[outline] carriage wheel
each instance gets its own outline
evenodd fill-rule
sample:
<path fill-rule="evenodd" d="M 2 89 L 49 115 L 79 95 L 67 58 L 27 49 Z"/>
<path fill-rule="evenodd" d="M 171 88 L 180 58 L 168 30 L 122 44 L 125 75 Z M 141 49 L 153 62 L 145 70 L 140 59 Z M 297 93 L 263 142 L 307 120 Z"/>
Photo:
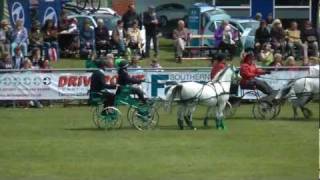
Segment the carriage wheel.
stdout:
<path fill-rule="evenodd" d="M 229 118 L 233 117 L 236 112 L 237 108 L 236 110 L 236 107 L 233 107 L 229 101 L 227 101 L 224 111 L 223 110 L 224 117 Z"/>
<path fill-rule="evenodd" d="M 144 110 L 140 110 L 144 108 L 134 109 L 134 110 L 132 114 L 132 122 L 135 128 L 139 130 L 142 130 L 153 129 L 158 125 L 159 119 L 159 115 L 156 109 L 157 108 L 151 107 L 149 108 L 145 108 Z"/>
<path fill-rule="evenodd" d="M 118 129 L 122 127 L 122 116 L 120 110 L 114 107 L 107 107 L 104 109 L 105 113 L 102 117 L 101 121 L 104 121 L 104 123 L 108 129 Z"/>
<path fill-rule="evenodd" d="M 81 10 L 84 10 L 85 9 L 87 4 L 87 0 L 77 0 L 76 3 L 77 8 Z"/>
<path fill-rule="evenodd" d="M 99 10 L 101 5 L 101 0 L 91 0 L 91 6 L 93 10 Z"/>
<path fill-rule="evenodd" d="M 95 127 L 100 128 L 105 128 L 106 126 L 105 121 L 100 121 L 102 120 L 102 116 L 101 113 L 103 109 L 103 105 L 101 104 L 96 106 L 95 106 L 92 111 L 92 117 L 93 117 L 92 119 L 95 126 Z"/>
<path fill-rule="evenodd" d="M 130 125 L 133 126 L 132 117 L 135 110 L 135 109 L 130 106 L 128 109 L 127 114 L 127 119 Z"/>
<path fill-rule="evenodd" d="M 257 119 L 263 120 L 264 119 L 270 120 L 274 118 L 276 114 L 276 110 L 272 104 L 268 102 L 264 101 L 258 101 L 258 102 L 254 104 L 252 111 L 254 118 Z"/>

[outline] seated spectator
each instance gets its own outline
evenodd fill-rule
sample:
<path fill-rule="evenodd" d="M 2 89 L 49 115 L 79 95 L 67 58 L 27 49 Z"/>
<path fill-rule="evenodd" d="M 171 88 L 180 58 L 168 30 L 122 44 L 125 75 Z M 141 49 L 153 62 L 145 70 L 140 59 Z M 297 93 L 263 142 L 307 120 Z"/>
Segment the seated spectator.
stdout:
<path fill-rule="evenodd" d="M 267 30 L 267 25 L 266 21 L 261 21 L 260 24 L 259 28 L 256 30 L 255 37 L 255 46 L 256 52 L 259 52 L 262 46 L 266 43 L 270 43 L 270 34 L 268 28 Z"/>
<path fill-rule="evenodd" d="M 43 42 L 43 35 L 41 31 L 40 24 L 37 20 L 33 25 L 32 24 L 31 30 L 29 34 L 29 39 L 31 51 L 32 50 L 35 48 L 40 48 L 40 52 L 42 50 Z"/>
<path fill-rule="evenodd" d="M 22 61 L 22 65 L 21 69 L 28 70 L 28 69 L 32 69 L 32 63 L 30 59 L 26 58 Z"/>
<path fill-rule="evenodd" d="M 291 71 L 299 70 L 299 68 L 298 68 L 294 57 L 293 56 L 289 56 L 286 61 L 286 66 L 287 66 L 291 67 L 287 70 L 293 70 Z"/>
<path fill-rule="evenodd" d="M 59 57 L 58 56 L 59 51 L 58 40 L 58 33 L 57 29 L 54 25 L 53 21 L 51 19 L 47 19 L 42 29 L 43 39 L 44 43 L 43 46 L 45 53 L 45 58 L 47 58 L 51 60 L 56 60 L 55 58 Z M 55 56 L 57 57 L 54 57 Z"/>
<path fill-rule="evenodd" d="M 11 29 L 9 28 L 9 24 L 7 20 L 3 20 L 1 21 L 0 30 L 0 55 L 2 54 L 10 51 L 10 43 Z"/>
<path fill-rule="evenodd" d="M 81 52 L 86 54 L 90 54 L 90 52 L 94 51 L 95 47 L 95 35 L 94 28 L 93 30 L 91 26 L 89 21 L 84 21 L 83 27 L 81 31 L 80 32 L 80 48 Z"/>
<path fill-rule="evenodd" d="M 217 59 L 216 57 L 216 61 L 214 61 L 211 71 L 211 80 L 213 80 L 218 73 L 226 67 L 225 59 L 225 55 L 223 54 L 218 54 Z"/>
<path fill-rule="evenodd" d="M 16 47 L 15 50 L 15 52 L 13 56 L 12 55 L 12 60 L 13 68 L 16 69 L 21 69 L 23 64 L 22 65 L 24 58 L 24 57 L 20 48 L 18 47 Z"/>
<path fill-rule="evenodd" d="M 0 63 L 0 69 L 13 69 L 12 60 L 10 55 L 7 51 L 6 53 L 3 53 L 2 56 Z"/>
<path fill-rule="evenodd" d="M 59 32 L 64 31 L 69 29 L 70 22 L 67 16 L 67 14 L 66 10 L 63 9 L 60 14 L 59 21 Z"/>
<path fill-rule="evenodd" d="M 269 13 L 266 20 L 267 25 L 268 27 L 269 25 L 270 29 L 273 23 L 273 17 L 272 13 Z"/>
<path fill-rule="evenodd" d="M 47 59 L 46 59 L 43 61 L 42 62 L 40 65 L 40 69 L 44 71 L 41 72 L 50 72 L 50 71 L 52 68 L 50 64 L 50 61 Z"/>
<path fill-rule="evenodd" d="M 71 18 L 73 19 L 67 20 L 69 21 L 68 26 L 63 30 L 59 32 L 62 34 L 67 34 L 78 33 L 78 22 L 76 18 Z"/>
<path fill-rule="evenodd" d="M 97 23 L 98 25 L 96 29 L 95 27 L 96 46 L 96 48 L 98 56 L 99 58 L 101 55 L 101 51 L 104 50 L 106 54 L 110 52 L 110 40 L 109 31 L 105 25 L 103 19 L 98 19 Z"/>
<path fill-rule="evenodd" d="M 304 49 L 303 44 L 301 40 L 301 33 L 299 29 L 298 31 L 298 25 L 295 21 L 291 23 L 290 29 L 289 29 L 285 32 L 287 33 L 288 45 L 290 47 L 291 55 L 295 57 L 297 57 L 295 51 L 295 47 L 297 47 L 299 51 L 300 52 L 304 51 L 303 55 L 305 60 L 306 57 L 307 59 L 307 51 Z"/>
<path fill-rule="evenodd" d="M 113 54 L 107 54 L 106 59 L 105 68 L 110 68 L 108 69 L 114 68 L 114 58 Z"/>
<path fill-rule="evenodd" d="M 139 23 L 137 20 L 133 22 L 133 27 L 128 30 L 127 39 L 127 44 L 128 48 L 135 50 L 138 49 L 140 53 L 140 49 L 141 49 L 143 45 L 142 42 L 142 38 L 140 30 L 138 24 Z"/>
<path fill-rule="evenodd" d="M 319 43 L 318 45 L 319 39 L 316 29 L 312 27 L 312 25 L 310 21 L 307 21 L 304 26 L 304 28 L 302 32 L 302 41 L 304 44 L 305 49 L 308 53 L 309 50 L 313 50 L 313 55 L 317 57 L 319 57 Z"/>
<path fill-rule="evenodd" d="M 284 53 L 285 51 L 285 44 L 286 46 L 285 37 L 285 31 L 283 29 L 281 21 L 278 19 L 277 19 L 273 22 L 270 34 L 271 36 L 271 42 L 273 49 L 277 52 Z"/>
<path fill-rule="evenodd" d="M 275 67 L 279 67 L 283 66 L 283 62 L 282 55 L 278 53 L 274 54 L 274 61 L 269 65 Z"/>
<path fill-rule="evenodd" d="M 175 51 L 175 56 L 177 60 L 178 63 L 181 63 L 184 49 L 185 49 L 186 44 L 189 38 L 190 33 L 188 29 L 186 28 L 185 27 L 185 22 L 183 20 L 179 20 L 181 21 L 178 21 L 178 27 L 173 31 L 173 35 Z"/>
<path fill-rule="evenodd" d="M 265 43 L 265 45 L 264 43 L 261 51 L 259 55 L 260 60 L 263 66 L 268 66 L 274 61 L 273 50 L 271 49 L 271 45 L 267 43 Z"/>
<path fill-rule="evenodd" d="M 125 46 L 125 39 L 127 36 L 127 32 L 124 30 L 123 25 L 123 21 L 119 20 L 117 23 L 117 25 L 115 29 L 113 30 L 112 35 L 112 40 L 113 42 L 116 46 L 118 50 L 118 53 L 121 57 L 122 56 L 125 54 L 126 47 Z"/>
<path fill-rule="evenodd" d="M 153 59 L 150 65 L 151 68 L 154 69 L 162 69 L 162 67 L 159 62 L 155 59 Z"/>
<path fill-rule="evenodd" d="M 239 39 L 238 32 L 234 31 L 229 24 L 229 22 L 227 21 L 223 21 L 221 26 L 218 28 L 217 29 L 214 34 L 215 40 L 215 45 L 224 52 L 227 50 L 230 56 L 231 61 L 233 59 L 231 58 L 235 55 L 236 51 L 236 41 L 240 40 Z"/>
<path fill-rule="evenodd" d="M 138 65 L 139 61 L 139 58 L 137 56 L 133 56 L 131 60 L 130 65 L 129 64 L 128 68 L 140 69 L 142 67 Z"/>
<path fill-rule="evenodd" d="M 40 67 L 41 62 L 42 64 L 41 50 L 39 48 L 35 48 L 35 50 L 34 48 L 31 55 L 31 59 L 32 65 L 33 67 L 39 69 Z"/>
<path fill-rule="evenodd" d="M 28 33 L 27 29 L 23 26 L 23 24 L 22 20 L 17 20 L 16 24 L 16 28 L 13 31 L 12 35 L 11 50 L 12 55 L 14 55 L 15 51 L 14 50 L 18 47 L 23 51 L 23 55 L 26 56 L 27 56 L 28 50 L 28 44 L 27 46 L 28 38 Z"/>

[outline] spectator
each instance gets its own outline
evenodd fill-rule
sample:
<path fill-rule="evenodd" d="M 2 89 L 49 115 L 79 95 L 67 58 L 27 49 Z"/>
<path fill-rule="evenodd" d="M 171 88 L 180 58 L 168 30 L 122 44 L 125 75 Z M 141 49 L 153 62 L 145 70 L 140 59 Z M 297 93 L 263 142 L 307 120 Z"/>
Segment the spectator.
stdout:
<path fill-rule="evenodd" d="M 13 69 L 12 60 L 10 54 L 7 52 L 6 52 L 2 54 L 2 57 L 0 63 L 0 69 Z"/>
<path fill-rule="evenodd" d="M 105 68 L 114 68 L 114 58 L 113 54 L 107 54 L 106 59 L 106 64 Z"/>
<path fill-rule="evenodd" d="M 261 51 L 259 55 L 260 59 L 260 62 L 261 60 L 263 66 L 270 66 L 270 64 L 274 61 L 273 50 L 271 49 L 271 45 L 267 43 L 265 43 L 265 45 L 264 43 Z"/>
<path fill-rule="evenodd" d="M 93 29 L 90 25 L 90 23 L 87 19 L 86 21 L 84 21 L 83 27 L 81 31 L 80 32 L 80 49 L 82 53 L 89 54 L 93 51 L 94 51 L 95 39 L 95 33 Z"/>
<path fill-rule="evenodd" d="M 158 37 L 159 29 L 158 31 L 159 25 L 159 23 L 156 12 L 155 11 L 155 7 L 153 6 L 149 6 L 148 9 L 148 11 L 144 13 L 143 18 L 144 16 L 143 22 L 145 27 L 146 33 L 146 57 L 150 57 L 150 48 L 151 38 L 153 42 L 154 56 L 155 57 L 159 56 L 158 55 Z"/>
<path fill-rule="evenodd" d="M 98 25 L 96 29 L 95 27 L 96 44 L 95 43 L 98 57 L 102 56 L 101 55 L 101 51 L 105 51 L 105 53 L 108 53 L 110 48 L 110 40 L 109 31 L 105 25 L 103 19 L 98 19 L 97 23 Z"/>
<path fill-rule="evenodd" d="M 178 27 L 173 31 L 173 35 L 175 51 L 175 56 L 177 60 L 178 63 L 181 63 L 183 54 L 183 52 L 185 48 L 187 41 L 189 38 L 189 31 L 186 27 L 185 29 L 185 24 L 183 20 L 179 20 L 178 23 Z"/>
<path fill-rule="evenodd" d="M 140 69 L 142 67 L 138 65 L 139 61 L 139 58 L 137 56 L 133 56 L 131 60 L 131 62 L 128 68 Z"/>
<path fill-rule="evenodd" d="M 42 51 L 43 41 L 43 34 L 41 32 L 40 23 L 37 21 L 32 25 L 31 30 L 29 34 L 29 39 L 31 51 L 32 50 L 35 48 L 40 48 Z"/>
<path fill-rule="evenodd" d="M 271 34 L 271 43 L 275 51 L 280 51 L 280 53 L 284 53 L 285 51 L 285 31 L 283 29 L 281 21 L 279 19 L 275 19 L 272 25 L 270 36 Z"/>
<path fill-rule="evenodd" d="M 137 13 L 136 12 L 135 6 L 134 4 L 130 4 L 128 7 L 128 11 L 123 15 L 122 20 L 124 23 L 124 28 L 127 32 L 129 29 L 130 28 L 134 27 L 133 26 L 134 21 L 138 21 L 139 23 L 139 17 Z"/>
<path fill-rule="evenodd" d="M 279 67 L 283 66 L 283 64 L 282 55 L 278 53 L 274 54 L 274 61 L 269 65 L 275 67 Z"/>
<path fill-rule="evenodd" d="M 43 45 L 45 53 L 45 57 L 51 60 L 56 60 L 56 59 L 58 56 L 59 49 L 58 40 L 58 35 L 57 28 L 54 26 L 53 21 L 54 20 L 48 19 L 45 23 L 42 29 L 43 39 L 44 43 Z"/>
<path fill-rule="evenodd" d="M 59 23 L 59 32 L 64 31 L 69 29 L 70 22 L 67 16 L 67 14 L 66 10 L 63 9 L 61 13 L 60 12 Z"/>
<path fill-rule="evenodd" d="M 211 80 L 213 80 L 218 73 L 226 67 L 225 59 L 225 55 L 223 54 L 218 54 L 218 55 L 215 62 L 213 64 L 211 71 Z"/>
<path fill-rule="evenodd" d="M 26 58 L 25 58 L 22 63 L 22 68 L 20 69 L 29 70 L 27 69 L 32 69 L 32 63 L 30 59 Z"/>
<path fill-rule="evenodd" d="M 36 48 L 32 50 L 31 60 L 32 64 L 33 67 L 39 69 L 40 67 L 41 62 L 42 64 L 41 52 L 42 51 L 38 48 Z"/>
<path fill-rule="evenodd" d="M 154 69 L 158 69 L 158 70 L 162 69 L 162 67 L 159 62 L 155 59 L 153 59 L 150 65 L 151 68 Z"/>
<path fill-rule="evenodd" d="M 313 55 L 317 57 L 319 57 L 319 43 L 318 45 L 319 38 L 316 29 L 312 27 L 312 25 L 310 21 L 306 21 L 308 22 L 305 22 L 304 28 L 302 32 L 302 42 L 304 43 L 305 51 L 308 52 L 312 49 L 313 51 Z M 307 62 L 303 62 L 306 64 L 307 64 Z M 307 60 L 307 58 L 304 59 Z"/>
<path fill-rule="evenodd" d="M 231 61 L 233 59 L 231 58 L 235 55 L 236 51 L 236 41 L 239 39 L 238 32 L 234 31 L 229 24 L 229 22 L 227 21 L 223 21 L 221 26 L 216 30 L 214 35 L 215 39 L 215 45 L 224 52 L 227 50 L 230 56 Z"/>
<path fill-rule="evenodd" d="M 303 46 L 303 44 L 301 40 L 301 33 L 299 29 L 298 31 L 298 25 L 295 21 L 291 23 L 290 29 L 287 30 L 288 47 L 289 45 L 291 52 L 292 57 L 293 56 L 296 57 L 295 48 L 296 47 L 298 48 L 299 52 L 300 52 L 304 51 L 303 55 L 305 60 L 306 57 L 307 59 L 307 51 Z"/>
<path fill-rule="evenodd" d="M 128 36 L 127 40 L 128 48 L 133 49 L 138 49 L 140 53 L 140 49 L 142 48 L 142 38 L 140 30 L 138 25 L 138 21 L 134 21 L 133 23 L 133 27 L 130 29 L 129 30 L 127 36 Z"/>
<path fill-rule="evenodd" d="M 22 20 L 17 20 L 16 23 L 16 27 L 13 31 L 12 35 L 11 52 L 13 56 L 14 54 L 14 52 L 17 47 L 18 47 L 23 50 L 23 55 L 26 56 L 27 56 L 28 48 L 27 41 L 28 43 L 28 33 L 27 29 L 23 26 L 23 24 Z"/>
<path fill-rule="evenodd" d="M 40 65 L 40 69 L 44 70 L 48 70 L 52 69 L 50 63 L 51 62 L 47 59 L 46 59 L 43 61 L 42 62 Z M 49 71 L 41 71 L 44 72 L 51 72 Z"/>
<path fill-rule="evenodd" d="M 13 66 L 14 69 L 21 69 L 23 64 L 22 65 L 24 58 L 24 57 L 22 53 L 20 48 L 18 47 L 16 47 L 15 50 L 15 52 L 12 58 Z"/>
<path fill-rule="evenodd" d="M 10 44 L 11 28 L 10 30 L 9 24 L 7 20 L 3 20 L 1 21 L 0 30 L 0 55 L 2 54 L 10 51 Z"/>
<path fill-rule="evenodd" d="M 273 17 L 272 13 L 269 13 L 267 17 L 266 22 L 269 27 L 271 27 L 273 23 Z"/>
<path fill-rule="evenodd" d="M 117 25 L 115 29 L 113 30 L 112 34 L 112 38 L 113 42 L 116 46 L 118 50 L 118 54 L 120 55 L 124 55 L 125 53 L 125 48 L 126 50 L 125 43 L 125 37 L 127 36 L 127 32 L 126 31 L 123 27 L 124 24 L 123 21 L 119 20 L 117 23 Z"/>
<path fill-rule="evenodd" d="M 287 70 L 290 70 L 295 71 L 300 69 L 298 68 L 294 57 L 293 56 L 289 56 L 286 61 L 286 66 L 287 66 L 291 67 Z"/>
<path fill-rule="evenodd" d="M 262 20 L 262 15 L 259 11 L 257 14 L 256 12 L 255 19 L 255 20 L 260 21 Z"/>
<path fill-rule="evenodd" d="M 88 57 L 85 62 L 85 67 L 88 68 L 97 68 L 96 63 L 96 53 L 94 52 L 92 52 Z"/>
<path fill-rule="evenodd" d="M 267 25 L 266 20 L 265 22 L 264 20 L 260 22 L 260 26 L 259 27 L 256 31 L 255 36 L 255 49 L 259 52 L 261 48 L 265 43 L 269 43 L 270 41 L 270 34 L 268 28 L 267 30 Z"/>

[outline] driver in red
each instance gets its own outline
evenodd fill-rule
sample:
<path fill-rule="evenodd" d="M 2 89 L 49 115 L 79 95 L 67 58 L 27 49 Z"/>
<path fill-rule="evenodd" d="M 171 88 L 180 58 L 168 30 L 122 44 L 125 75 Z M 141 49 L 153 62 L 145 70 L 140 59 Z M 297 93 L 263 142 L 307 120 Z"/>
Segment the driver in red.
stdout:
<path fill-rule="evenodd" d="M 274 91 L 265 81 L 255 78 L 261 75 L 269 73 L 270 72 L 266 72 L 261 69 L 257 68 L 255 64 L 253 63 L 254 59 L 254 56 L 251 54 L 247 54 L 249 55 L 246 55 L 240 67 L 240 74 L 242 78 L 240 84 L 243 89 L 255 89 L 255 88 L 261 91 L 265 94 L 269 96 L 269 95 L 273 94 Z"/>
<path fill-rule="evenodd" d="M 211 71 L 211 80 L 213 80 L 217 74 L 227 66 L 225 62 L 225 55 L 221 53 L 217 55 L 216 61 L 214 61 Z"/>

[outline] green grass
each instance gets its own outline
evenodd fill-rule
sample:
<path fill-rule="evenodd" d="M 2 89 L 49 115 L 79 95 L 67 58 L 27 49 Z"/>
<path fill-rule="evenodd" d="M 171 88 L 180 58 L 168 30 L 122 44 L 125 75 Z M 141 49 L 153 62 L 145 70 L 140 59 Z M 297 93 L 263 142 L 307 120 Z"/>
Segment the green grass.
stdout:
<path fill-rule="evenodd" d="M 180 64 L 176 63 L 174 56 L 172 40 L 168 39 L 160 39 L 160 51 L 159 55 L 158 60 L 163 67 L 207 67 L 210 65 L 210 61 L 206 60 L 189 60 L 184 62 Z M 58 63 L 54 64 L 53 65 L 54 68 L 84 68 L 84 60 L 78 59 L 61 59 Z M 150 67 L 151 61 L 154 58 L 148 58 L 150 59 L 145 59 L 139 62 L 142 67 Z M 236 61 L 238 60 L 234 60 L 235 65 L 240 63 Z M 151 55 L 153 55 L 153 51 L 151 51 Z"/>
<path fill-rule="evenodd" d="M 224 131 L 219 131 L 213 128 L 214 122 L 210 121 L 210 129 L 202 129 L 202 119 L 204 112 L 204 108 L 199 108 L 194 119 L 197 131 L 187 130 L 181 131 L 177 129 L 175 111 L 171 114 L 161 111 L 159 128 L 152 131 L 140 132 L 129 127 L 127 121 L 122 129 L 108 131 L 98 130 L 92 126 L 90 107 L 71 107 L 65 108 L 57 106 L 52 108 L 36 109 L 0 109 L 0 179 L 7 180 L 103 180 L 156 180 L 169 179 L 180 180 L 184 179 L 191 180 L 214 180 L 306 180 L 316 179 L 318 175 L 318 133 L 319 104 L 309 104 L 308 106 L 315 114 L 312 119 L 291 120 L 292 111 L 287 105 L 282 111 L 278 119 L 269 121 L 251 119 L 251 105 L 245 105 L 241 106 L 234 118 L 226 120 L 228 129 Z"/>

